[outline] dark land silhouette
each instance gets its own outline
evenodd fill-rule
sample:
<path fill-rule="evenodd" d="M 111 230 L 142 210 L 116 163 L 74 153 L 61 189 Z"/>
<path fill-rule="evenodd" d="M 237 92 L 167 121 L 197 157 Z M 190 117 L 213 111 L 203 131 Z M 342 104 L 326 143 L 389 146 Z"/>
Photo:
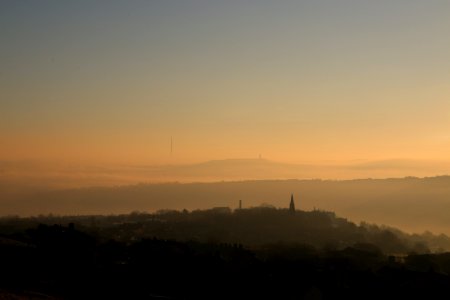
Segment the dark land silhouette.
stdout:
<path fill-rule="evenodd" d="M 297 197 L 297 208 L 304 210 L 312 210 L 316 208 L 335 212 L 355 222 L 363 221 L 399 227 L 408 232 L 423 232 L 427 230 L 437 233 L 450 234 L 450 201 L 450 176 L 425 178 L 367 179 L 337 181 L 331 180 L 265 180 L 183 184 L 179 183 L 144 184 L 109 187 L 95 187 L 55 190 L 26 188 L 18 186 L 12 191 L 13 187 L 5 184 L 10 190 L 0 187 L 0 215 L 15 215 L 26 216 L 52 213 L 62 215 L 89 215 L 122 214 L 137 210 L 153 212 L 164 208 L 180 210 L 206 209 L 216 206 L 238 207 L 238 202 L 241 198 L 243 207 L 257 206 L 261 203 L 271 203 L 277 207 L 287 207 L 286 200 L 292 191 Z"/>
<path fill-rule="evenodd" d="M 421 234 L 407 234 L 397 229 L 365 223 L 357 225 L 330 212 L 294 210 L 293 205 L 289 208 L 277 209 L 269 205 L 233 210 L 227 207 L 217 207 L 206 210 L 164 210 L 153 213 L 136 212 L 122 215 L 48 216 L 24 218 L 4 217 L 0 221 L 0 296 L 21 299 L 332 299 L 429 298 L 450 296 L 450 253 L 450 240 L 446 235 Z"/>

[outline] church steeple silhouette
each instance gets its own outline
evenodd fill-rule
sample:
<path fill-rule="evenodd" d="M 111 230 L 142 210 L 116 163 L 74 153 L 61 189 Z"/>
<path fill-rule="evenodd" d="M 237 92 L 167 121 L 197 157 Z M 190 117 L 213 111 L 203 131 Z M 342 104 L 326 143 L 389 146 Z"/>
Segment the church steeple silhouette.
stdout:
<path fill-rule="evenodd" d="M 289 207 L 289 211 L 293 213 L 295 213 L 295 207 L 293 194 L 291 194 L 291 198 Z"/>

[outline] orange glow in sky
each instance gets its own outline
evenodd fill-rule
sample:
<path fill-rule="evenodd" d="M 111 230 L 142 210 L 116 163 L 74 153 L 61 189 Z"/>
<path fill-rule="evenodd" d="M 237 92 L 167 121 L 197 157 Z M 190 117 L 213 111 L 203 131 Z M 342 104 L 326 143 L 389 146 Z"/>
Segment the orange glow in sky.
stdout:
<path fill-rule="evenodd" d="M 98 163 L 181 164 L 228 158 L 257 158 L 260 154 L 267 159 L 284 162 L 309 162 L 398 159 L 415 159 L 446 160 L 450 151 L 450 38 L 450 4 L 442 1 L 394 1 L 359 2 L 347 1 L 236 1 L 217 3 L 207 1 L 155 1 L 132 3 L 114 3 L 106 7 L 101 4 L 40 2 L 26 5 L 14 2 L 0 4 L 0 36 L 2 68 L 0 75 L 0 156 L 2 160 L 43 160 Z M 170 154 L 170 138 L 174 140 L 174 152 Z"/>

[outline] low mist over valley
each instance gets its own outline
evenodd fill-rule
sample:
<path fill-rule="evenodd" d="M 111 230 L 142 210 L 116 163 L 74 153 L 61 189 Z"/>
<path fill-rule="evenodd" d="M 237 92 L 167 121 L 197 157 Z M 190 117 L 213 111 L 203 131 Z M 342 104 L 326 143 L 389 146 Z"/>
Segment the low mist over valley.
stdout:
<path fill-rule="evenodd" d="M 450 177 L 446 176 L 420 178 L 414 177 L 382 179 L 322 180 L 313 178 L 314 171 L 337 170 L 343 174 L 350 170 L 367 173 L 389 169 L 394 163 L 397 173 L 401 164 L 404 174 L 417 169 L 428 170 L 432 168 L 432 164 L 405 162 L 384 162 L 357 164 L 350 166 L 317 166 L 280 164 L 258 159 L 256 160 L 235 160 L 215 161 L 202 164 L 182 166 L 110 168 L 102 167 L 70 168 L 66 166 L 56 166 L 52 169 L 41 167 L 25 162 L 20 165 L 3 163 L 0 184 L 0 214 L 26 216 L 52 213 L 64 215 L 83 214 L 116 214 L 143 211 L 151 212 L 163 209 L 204 209 L 216 206 L 236 207 L 241 199 L 245 207 L 252 207 L 267 204 L 282 208 L 287 206 L 289 194 L 293 193 L 298 201 L 298 208 L 307 211 L 317 208 L 332 211 L 355 222 L 365 221 L 398 227 L 409 232 L 422 232 L 428 230 L 437 233 L 450 233 L 450 217 L 447 213 L 450 209 Z M 155 177 L 177 180 L 181 182 L 138 183 L 155 181 Z M 276 180 L 259 180 L 268 176 L 270 173 Z M 286 179 L 292 177 L 297 178 L 305 177 L 310 179 Z M 209 177 L 209 182 L 191 182 L 205 180 Z M 20 174 L 20 180 L 16 178 L 14 174 Z M 52 179 L 59 176 L 59 181 Z M 28 177 L 23 174 L 28 172 Z"/>

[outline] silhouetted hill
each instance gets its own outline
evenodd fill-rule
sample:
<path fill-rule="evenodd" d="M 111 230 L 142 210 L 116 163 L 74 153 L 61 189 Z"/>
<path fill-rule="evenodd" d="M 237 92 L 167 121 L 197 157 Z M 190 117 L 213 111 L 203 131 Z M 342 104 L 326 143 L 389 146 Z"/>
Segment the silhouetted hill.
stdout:
<path fill-rule="evenodd" d="M 313 169 L 320 169 L 320 167 L 306 164 L 288 164 L 275 162 L 263 159 L 228 159 L 224 160 L 216 160 L 198 164 L 175 166 L 167 166 L 167 170 L 168 174 L 172 174 L 176 178 L 190 178 L 197 181 L 212 180 L 229 180 L 262 179 L 273 178 L 278 179 L 299 178 L 303 178 L 307 177 L 308 171 L 311 175 Z"/>
<path fill-rule="evenodd" d="M 248 180 L 311 179 L 317 178 L 345 180 L 359 178 L 397 178 L 414 175 L 422 177 L 449 174 L 450 170 L 450 162 L 444 161 L 399 160 L 367 161 L 362 160 L 345 162 L 302 163 L 283 163 L 262 159 L 226 159 L 190 164 L 154 165 L 97 165 L 67 164 L 51 162 L 25 161 L 0 161 L 0 185 L 16 185 L 24 187 L 53 188 L 61 188 L 134 184 L 141 182 L 163 183 L 168 182 L 181 182 L 185 183 L 198 182 L 235 181 Z"/>
<path fill-rule="evenodd" d="M 273 180 L 183 184 L 177 183 L 155 184 L 142 184 L 126 186 L 71 189 L 51 191 L 46 190 L 30 191 L 24 189 L 20 197 L 12 199 L 0 198 L 0 215 L 12 215 L 63 214 L 120 214 L 138 210 L 150 212 L 165 208 L 181 210 L 205 209 L 215 206 L 227 206 L 233 208 L 238 207 L 238 201 L 242 199 L 244 207 L 257 206 L 263 203 L 270 203 L 278 207 L 288 207 L 290 193 L 294 193 L 297 207 L 306 211 L 316 208 L 335 212 L 346 217 L 355 222 L 364 221 L 398 227 L 411 232 L 423 232 L 427 230 L 449 234 L 450 214 L 450 176 L 425 178 L 377 179 L 348 180 L 344 181 L 318 180 Z"/>

